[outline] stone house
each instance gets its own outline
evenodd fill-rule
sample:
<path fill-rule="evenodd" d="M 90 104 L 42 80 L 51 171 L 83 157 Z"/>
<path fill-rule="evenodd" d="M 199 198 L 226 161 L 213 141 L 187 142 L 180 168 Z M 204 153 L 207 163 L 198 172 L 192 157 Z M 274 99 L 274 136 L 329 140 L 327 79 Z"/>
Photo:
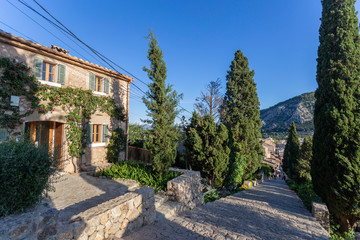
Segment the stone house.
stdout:
<path fill-rule="evenodd" d="M 2 31 L 0 29 L 0 57 L 6 57 L 25 64 L 32 69 L 34 76 L 38 79 L 39 83 L 59 88 L 71 87 L 86 90 L 90 89 L 94 95 L 101 96 L 107 96 L 115 100 L 115 104 L 124 108 L 125 117 L 129 116 L 129 87 L 133 79 L 125 75 L 70 55 L 64 49 L 54 46 L 49 48 Z M 55 107 L 54 111 L 46 114 L 40 114 L 36 111 L 24 119 L 24 123 L 18 131 L 29 130 L 31 139 L 37 144 L 46 145 L 50 151 L 58 150 L 61 154 L 60 165 L 63 171 L 68 172 L 75 172 L 81 169 L 85 169 L 90 166 L 100 166 L 106 163 L 106 152 L 110 134 L 113 129 L 120 127 L 122 128 L 126 137 L 128 132 L 128 120 L 121 122 L 112 118 L 108 114 L 101 112 L 97 112 L 91 116 L 90 125 L 90 135 L 91 139 L 86 146 L 84 155 L 80 159 L 74 160 L 68 153 L 68 141 L 66 137 L 66 126 L 65 111 L 60 107 Z M 13 96 L 18 105 L 20 112 L 28 110 L 29 104 L 20 97 Z M 7 139 L 7 131 L 0 130 L 0 141 Z M 123 160 L 126 156 L 127 146 L 126 150 L 120 154 Z"/>

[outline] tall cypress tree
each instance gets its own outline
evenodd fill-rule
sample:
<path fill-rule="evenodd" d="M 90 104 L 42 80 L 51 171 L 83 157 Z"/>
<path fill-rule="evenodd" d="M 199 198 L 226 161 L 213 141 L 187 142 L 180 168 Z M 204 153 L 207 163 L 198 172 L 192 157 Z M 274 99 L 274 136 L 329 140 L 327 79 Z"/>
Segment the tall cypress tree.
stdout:
<path fill-rule="evenodd" d="M 230 158 L 231 165 L 229 179 L 232 184 L 239 184 L 252 175 L 260 166 L 261 161 L 263 157 L 263 148 L 260 141 L 261 135 L 260 129 L 261 125 L 260 114 L 260 106 L 256 89 L 256 85 L 253 79 L 255 73 L 249 69 L 248 60 L 239 49 L 235 52 L 235 56 L 230 66 L 227 77 L 226 93 L 224 99 L 222 122 L 228 127 L 230 134 L 230 147 L 231 151 Z"/>
<path fill-rule="evenodd" d="M 297 131 L 296 130 L 296 126 L 294 122 L 293 121 L 289 128 L 288 135 L 288 137 L 284 152 L 283 167 L 284 171 L 288 174 L 288 176 L 292 178 L 295 177 L 294 173 L 299 156 L 300 152 L 300 143 L 298 137 Z"/>
<path fill-rule="evenodd" d="M 174 124 L 175 119 L 178 113 L 177 108 L 181 96 L 174 90 L 173 90 L 171 85 L 167 85 L 165 84 L 167 68 L 163 59 L 163 54 L 152 32 L 151 31 L 148 38 L 149 42 L 148 58 L 150 61 L 150 69 L 144 67 L 144 71 L 148 72 L 148 77 L 152 82 L 148 84 L 149 90 L 143 98 L 143 101 L 148 109 L 147 114 L 151 119 L 143 121 L 152 125 L 152 129 L 149 132 L 149 137 L 146 139 L 145 146 L 149 150 L 152 155 L 155 169 L 161 173 L 167 171 L 168 169 L 175 160 L 179 134 Z"/>
<path fill-rule="evenodd" d="M 193 169 L 201 171 L 201 175 L 207 178 L 212 186 L 220 187 L 222 185 L 225 174 L 228 169 L 229 157 L 230 150 L 228 147 L 228 131 L 225 125 L 221 124 L 217 125 L 211 115 L 207 114 L 203 117 L 199 116 L 196 112 L 194 112 L 190 121 L 190 123 L 186 129 L 186 135 L 185 146 L 187 150 L 187 156 Z"/>
<path fill-rule="evenodd" d="M 305 138 L 300 150 L 299 158 L 298 159 L 295 168 L 295 178 L 297 182 L 299 184 L 312 181 L 311 180 L 311 176 L 310 174 L 311 168 L 312 150 L 312 141 L 311 137 L 307 137 L 309 138 Z"/>
<path fill-rule="evenodd" d="M 321 21 L 317 65 L 317 78 L 318 88 L 315 94 L 316 99 L 314 117 L 314 127 L 315 125 L 312 169 L 311 173 L 315 191 L 321 197 L 337 220 L 341 227 L 340 231 L 347 231 L 354 228 L 355 223 L 360 217 L 360 89 L 359 72 L 360 64 L 359 33 L 358 20 L 355 9 L 355 0 L 322 0 L 322 16 Z"/>

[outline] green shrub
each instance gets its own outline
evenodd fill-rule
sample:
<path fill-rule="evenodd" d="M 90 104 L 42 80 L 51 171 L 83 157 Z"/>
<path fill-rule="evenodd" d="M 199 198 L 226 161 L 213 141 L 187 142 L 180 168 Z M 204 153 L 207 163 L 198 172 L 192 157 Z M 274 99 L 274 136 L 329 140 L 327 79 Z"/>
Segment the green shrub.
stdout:
<path fill-rule="evenodd" d="M 312 202 L 322 202 L 322 199 L 314 192 L 312 182 L 309 182 L 298 185 L 292 180 L 290 179 L 286 181 L 289 186 L 290 189 L 295 191 L 299 197 L 303 202 L 307 209 L 311 212 L 312 206 Z"/>
<path fill-rule="evenodd" d="M 126 138 L 122 129 L 122 128 L 119 127 L 113 131 L 109 141 L 109 143 L 107 147 L 107 158 L 108 162 L 115 163 L 117 163 L 119 160 L 119 153 L 125 149 L 126 142 Z"/>
<path fill-rule="evenodd" d="M 122 161 L 122 162 L 115 164 L 110 168 L 102 171 L 98 173 L 98 176 L 105 176 L 113 178 L 120 178 L 136 180 L 138 182 L 142 185 L 147 186 L 153 188 L 157 191 L 161 190 L 166 191 L 167 189 L 167 182 L 176 177 L 180 175 L 180 173 L 172 171 L 169 171 L 162 175 L 157 172 L 153 169 L 152 165 L 146 165 L 142 163 L 138 163 L 130 161 Z"/>
<path fill-rule="evenodd" d="M 217 200 L 221 198 L 221 197 L 217 189 L 209 187 L 208 189 L 209 189 L 204 195 L 204 199 L 205 203 L 211 202 Z"/>
<path fill-rule="evenodd" d="M 346 232 L 344 233 L 344 237 L 342 237 L 339 233 L 339 231 L 340 225 L 331 225 L 330 232 L 330 240 L 354 240 L 355 238 L 355 233 L 354 231 Z"/>
<path fill-rule="evenodd" d="M 15 141 L 5 142 L 0 144 L 0 217 L 15 213 L 20 212 L 40 201 L 46 192 L 51 187 L 49 177 L 57 171 L 57 161 L 52 157 L 45 148 L 38 148 L 28 141 L 22 140 L 19 142 L 13 142 Z"/>

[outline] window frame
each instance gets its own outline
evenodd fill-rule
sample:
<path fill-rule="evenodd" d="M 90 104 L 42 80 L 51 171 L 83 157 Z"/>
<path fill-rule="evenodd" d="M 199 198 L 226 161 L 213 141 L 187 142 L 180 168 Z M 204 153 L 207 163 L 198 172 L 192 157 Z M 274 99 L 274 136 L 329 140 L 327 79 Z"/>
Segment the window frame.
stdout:
<path fill-rule="evenodd" d="M 56 80 L 56 74 L 57 64 L 49 62 L 49 61 L 44 60 L 43 62 L 42 71 L 42 81 L 48 82 L 51 83 L 57 83 Z M 53 72 L 50 72 L 50 66 L 54 67 L 53 68 Z M 52 75 L 52 80 L 54 81 L 49 81 L 50 75 Z M 45 79 L 43 79 L 43 75 L 45 72 Z M 45 71 L 44 68 L 44 63 L 45 65 Z"/>
<path fill-rule="evenodd" d="M 92 124 L 93 126 L 93 137 L 92 144 L 93 144 L 96 143 L 94 144 L 102 143 L 102 124 Z M 96 140 L 96 137 L 98 137 L 98 140 Z M 96 132 L 95 130 L 96 128 Z"/>

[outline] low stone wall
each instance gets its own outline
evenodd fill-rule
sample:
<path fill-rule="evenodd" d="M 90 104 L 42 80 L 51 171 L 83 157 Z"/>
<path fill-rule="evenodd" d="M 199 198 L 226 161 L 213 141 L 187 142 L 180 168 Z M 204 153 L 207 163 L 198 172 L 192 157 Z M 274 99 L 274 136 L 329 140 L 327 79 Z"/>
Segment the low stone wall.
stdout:
<path fill-rule="evenodd" d="M 201 176 L 199 171 L 195 171 L 180 169 L 171 168 L 170 170 L 175 171 L 182 173 L 182 175 L 178 177 L 173 179 L 167 183 L 167 191 L 169 200 L 182 203 L 187 208 L 192 209 L 200 205 L 204 204 L 204 197 L 202 191 Z"/>
<path fill-rule="evenodd" d="M 69 211 L 66 209 L 58 210 L 51 207 L 49 203 L 45 202 L 31 209 L 25 213 L 9 216 L 0 220 L 0 239 L 29 239 L 49 240 L 54 239 L 79 239 L 83 240 L 90 239 L 103 239 L 116 237 L 119 238 L 130 233 L 144 225 L 155 222 L 156 215 L 154 201 L 154 190 L 146 187 L 142 187 L 132 192 L 129 192 L 123 195 L 105 202 L 96 206 L 83 209 L 75 209 L 80 212 L 74 215 L 74 211 Z"/>
<path fill-rule="evenodd" d="M 321 203 L 312 202 L 312 214 L 319 223 L 323 226 L 326 231 L 330 232 L 330 223 L 329 212 L 327 207 L 325 204 Z"/>

